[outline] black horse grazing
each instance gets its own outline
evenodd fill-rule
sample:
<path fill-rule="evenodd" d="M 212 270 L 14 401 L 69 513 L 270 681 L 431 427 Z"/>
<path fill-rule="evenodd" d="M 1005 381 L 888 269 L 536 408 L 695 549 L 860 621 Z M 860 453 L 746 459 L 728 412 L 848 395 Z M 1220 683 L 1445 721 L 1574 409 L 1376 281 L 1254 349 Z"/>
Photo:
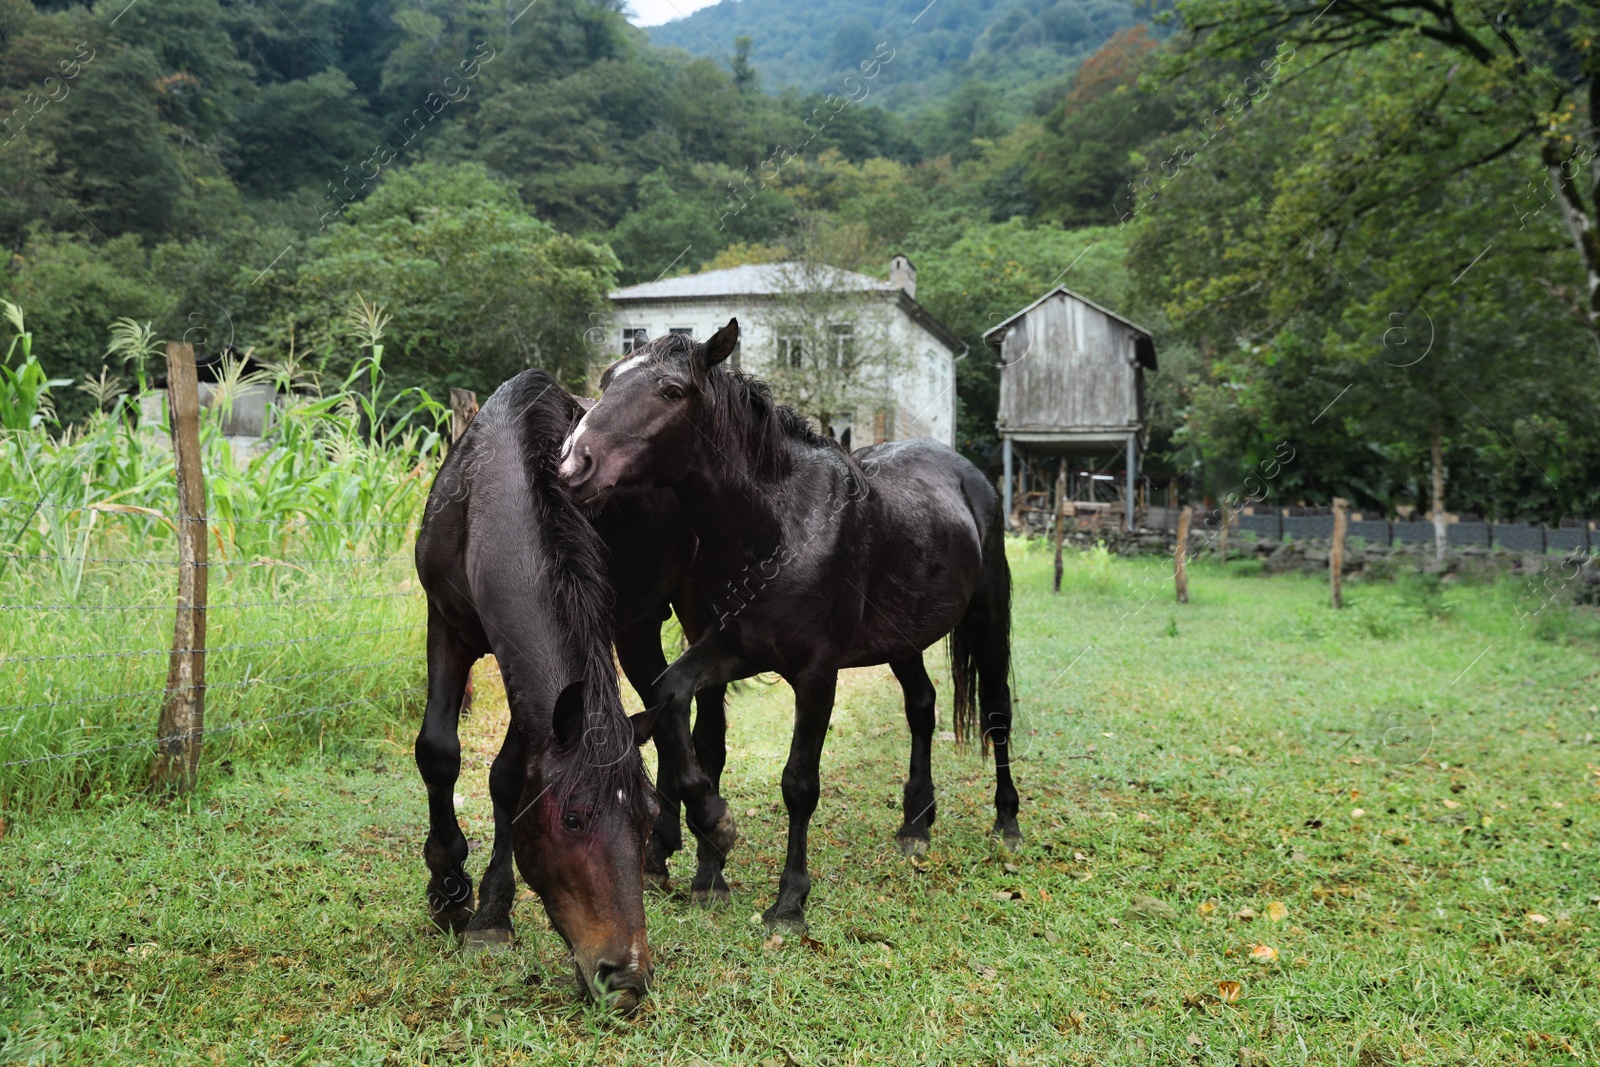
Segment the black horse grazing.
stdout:
<path fill-rule="evenodd" d="M 838 669 L 888 662 L 903 687 L 913 746 L 898 842 L 908 854 L 925 850 L 935 810 L 929 760 L 934 723 L 934 689 L 923 665 L 922 650 L 951 634 L 955 729 L 963 739 L 971 733 L 975 687 L 985 743 L 996 747 L 996 830 L 1010 847 L 1019 844 L 1018 797 L 1009 771 L 1010 578 L 996 493 L 979 471 L 946 446 L 925 439 L 875 446 L 850 454 L 812 430 L 797 413 L 773 403 L 763 384 L 720 367 L 738 340 L 736 320 L 702 344 L 665 336 L 608 370 L 602 381 L 603 397 L 582 419 L 565 446 L 561 470 L 577 499 L 599 504 L 617 490 L 670 485 L 684 503 L 701 545 L 691 580 L 717 619 L 661 680 L 654 727 L 663 780 L 670 775 L 693 828 L 720 826 L 727 808 L 697 763 L 687 730 L 688 699 L 698 688 L 772 670 L 789 680 L 797 696 L 793 740 L 781 784 L 790 819 L 787 857 L 777 901 L 764 915 L 770 926 L 804 929 L 807 827 L 818 800 L 820 755 L 833 706 Z"/>
<path fill-rule="evenodd" d="M 525 372 L 496 391 L 452 449 L 433 485 L 416 546 L 416 568 L 428 596 L 428 702 L 416 749 L 417 765 L 428 788 L 430 827 L 424 855 L 431 874 L 427 897 L 435 922 L 484 943 L 509 942 L 515 885 L 511 856 L 573 953 L 583 987 L 628 1011 L 645 995 L 652 969 L 643 909 L 642 860 L 655 798 L 621 702 L 611 655 L 612 602 L 601 539 L 556 477 L 557 452 L 578 411 L 575 402 L 543 372 Z M 469 849 L 456 820 L 452 795 L 461 762 L 456 720 L 472 663 L 494 653 L 504 681 L 512 721 L 489 776 L 495 823 L 494 848 L 475 911 L 471 879 L 462 867 Z"/>

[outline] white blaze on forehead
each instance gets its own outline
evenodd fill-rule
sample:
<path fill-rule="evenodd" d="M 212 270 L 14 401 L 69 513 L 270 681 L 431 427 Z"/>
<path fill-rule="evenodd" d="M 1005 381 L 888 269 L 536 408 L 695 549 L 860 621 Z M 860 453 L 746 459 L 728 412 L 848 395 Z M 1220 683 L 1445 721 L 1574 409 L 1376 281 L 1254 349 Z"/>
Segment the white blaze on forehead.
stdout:
<path fill-rule="evenodd" d="M 590 412 L 586 412 L 563 445 L 561 452 L 561 457 L 564 462 L 573 455 L 579 439 L 586 427 Z"/>
<path fill-rule="evenodd" d="M 647 354 L 641 354 L 617 365 L 611 370 L 610 381 L 614 382 L 626 373 L 649 362 L 651 357 Z"/>

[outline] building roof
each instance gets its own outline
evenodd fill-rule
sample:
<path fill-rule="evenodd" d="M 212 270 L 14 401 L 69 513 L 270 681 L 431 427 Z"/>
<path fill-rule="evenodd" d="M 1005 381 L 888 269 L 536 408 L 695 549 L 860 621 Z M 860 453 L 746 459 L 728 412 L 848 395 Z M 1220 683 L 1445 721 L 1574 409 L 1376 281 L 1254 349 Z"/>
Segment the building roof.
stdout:
<path fill-rule="evenodd" d="M 791 262 L 754 264 L 709 271 L 625 287 L 611 292 L 610 299 L 617 301 L 711 298 L 738 296 L 772 296 L 794 291 L 804 286 L 808 273 L 804 265 Z M 813 269 L 824 286 L 862 292 L 892 292 L 900 288 L 894 284 L 852 271 L 824 266 Z"/>
<path fill-rule="evenodd" d="M 857 272 L 829 266 L 811 267 L 793 261 L 768 264 L 755 264 L 709 271 L 621 288 L 609 294 L 611 300 L 621 304 L 667 301 L 721 300 L 776 297 L 803 290 L 810 279 L 827 288 L 863 293 L 877 293 L 894 298 L 910 318 L 940 340 L 952 354 L 966 351 L 967 344 L 898 285 Z"/>
<path fill-rule="evenodd" d="M 1057 295 L 1065 295 L 1091 307 L 1128 326 L 1148 339 L 1152 336 L 1147 329 L 1119 314 L 1063 286 L 1057 286 L 1044 294 L 1026 307 L 1020 310 L 985 332 L 984 341 L 992 347 L 998 347 L 1005 330 L 1019 319 L 1047 300 Z"/>
<path fill-rule="evenodd" d="M 1074 299 L 1129 327 L 1139 336 L 1136 340 L 1136 359 L 1140 365 L 1151 371 L 1157 370 L 1156 355 L 1152 336 L 1146 328 L 1063 286 L 1058 286 L 1048 291 L 1029 305 L 1010 316 L 984 333 L 983 340 L 985 344 L 998 350 L 1004 337 L 1006 330 L 1018 320 L 1051 298 L 1061 295 Z"/>

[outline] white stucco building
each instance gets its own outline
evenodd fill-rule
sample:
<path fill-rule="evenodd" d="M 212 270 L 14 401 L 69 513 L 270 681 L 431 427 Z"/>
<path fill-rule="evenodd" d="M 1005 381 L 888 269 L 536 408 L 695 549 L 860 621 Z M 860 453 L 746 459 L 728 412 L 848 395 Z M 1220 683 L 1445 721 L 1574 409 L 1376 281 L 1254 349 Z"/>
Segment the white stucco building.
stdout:
<path fill-rule="evenodd" d="M 895 256 L 888 282 L 837 268 L 785 263 L 739 266 L 627 287 L 610 293 L 615 315 L 606 340 L 615 356 L 625 355 L 641 340 L 679 332 L 702 341 L 736 316 L 740 322 L 741 343 L 733 358 L 740 368 L 769 380 L 777 397 L 815 417 L 828 408 L 825 429 L 842 440 L 848 429 L 852 448 L 887 440 L 927 437 L 954 445 L 956 409 L 955 362 L 966 350 L 961 340 L 915 301 L 915 269 L 905 256 Z"/>

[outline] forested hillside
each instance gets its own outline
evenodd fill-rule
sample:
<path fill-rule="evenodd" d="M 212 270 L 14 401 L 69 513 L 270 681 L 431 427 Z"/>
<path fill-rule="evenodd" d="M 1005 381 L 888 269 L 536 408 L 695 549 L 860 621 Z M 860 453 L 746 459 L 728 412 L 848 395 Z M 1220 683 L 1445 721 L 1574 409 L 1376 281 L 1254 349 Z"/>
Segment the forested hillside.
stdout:
<path fill-rule="evenodd" d="M 723 0 L 718 4 L 650 30 L 652 41 L 705 56 L 734 55 L 741 37 L 750 40 L 749 53 L 769 87 L 811 90 L 856 74 L 859 61 L 871 57 L 881 41 L 894 49 L 896 60 L 875 88 L 874 101 L 904 115 L 936 110 L 963 86 L 978 106 L 991 109 L 991 120 L 1011 123 L 1030 111 L 1042 94 L 1063 88 L 1079 61 L 1104 45 L 1108 36 L 1150 17 L 1150 7 L 1138 8 L 1129 0 L 880 0 L 873 3 L 831 0 L 799 5 L 782 0 Z"/>
<path fill-rule="evenodd" d="M 1596 353 L 1600 252 L 1585 172 L 1598 147 L 1587 105 L 1600 63 L 1588 14 L 1560 0 L 1526 5 L 1509 21 L 1396 0 L 1370 8 L 1185 0 L 1154 25 L 1147 10 L 1105 0 L 896 0 L 872 6 L 737 0 L 648 34 L 627 24 L 619 0 L 425 4 L 402 0 L 105 0 L 92 6 L 0 0 L 0 236 L 9 251 L 0 294 L 22 308 L 43 371 L 64 380 L 137 372 L 107 348 L 111 324 L 126 316 L 198 345 L 342 374 L 349 311 L 358 294 L 392 313 L 384 360 L 399 384 L 488 390 L 520 366 L 543 365 L 581 386 L 610 287 L 703 268 L 803 256 L 882 275 L 890 254 L 906 252 L 920 268 L 918 298 L 972 346 L 959 368 L 962 447 L 981 461 L 991 456 L 996 377 L 979 339 L 986 328 L 1061 282 L 1155 329 L 1162 370 L 1152 378 L 1152 467 L 1220 497 L 1288 443 L 1317 459 L 1274 474 L 1280 499 L 1427 508 L 1435 471 L 1453 508 L 1509 517 L 1590 514 L 1600 503 L 1600 385 Z M 101 386 L 52 390 L 63 427 L 106 400 Z"/>

